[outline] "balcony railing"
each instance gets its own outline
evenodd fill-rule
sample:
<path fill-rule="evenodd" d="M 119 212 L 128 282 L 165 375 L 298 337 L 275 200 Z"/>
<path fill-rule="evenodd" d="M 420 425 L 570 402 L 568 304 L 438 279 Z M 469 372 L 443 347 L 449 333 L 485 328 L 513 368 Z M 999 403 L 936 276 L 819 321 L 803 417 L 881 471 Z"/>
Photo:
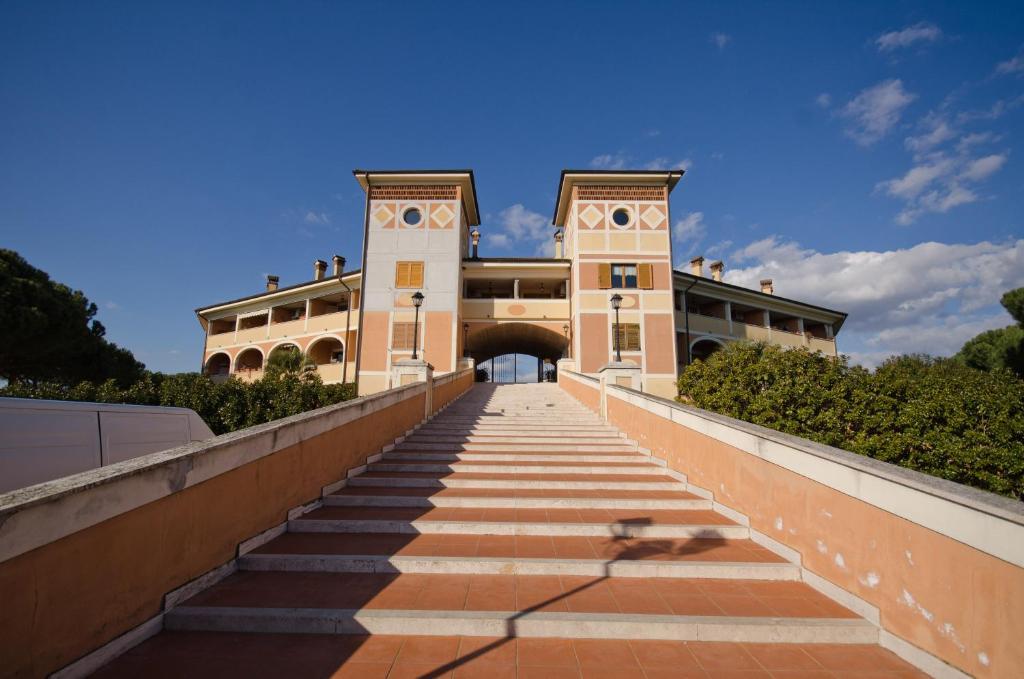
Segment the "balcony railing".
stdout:
<path fill-rule="evenodd" d="M 769 342 L 789 347 L 806 347 L 813 351 L 820 351 L 828 355 L 836 355 L 835 340 L 815 337 L 807 333 L 801 333 L 749 324 L 734 319 L 730 332 L 728 319 L 708 316 L 691 312 L 689 316 L 689 327 L 691 332 L 712 334 L 744 340 Z M 683 314 L 677 312 L 677 329 L 681 331 L 685 328 L 685 319 Z"/>

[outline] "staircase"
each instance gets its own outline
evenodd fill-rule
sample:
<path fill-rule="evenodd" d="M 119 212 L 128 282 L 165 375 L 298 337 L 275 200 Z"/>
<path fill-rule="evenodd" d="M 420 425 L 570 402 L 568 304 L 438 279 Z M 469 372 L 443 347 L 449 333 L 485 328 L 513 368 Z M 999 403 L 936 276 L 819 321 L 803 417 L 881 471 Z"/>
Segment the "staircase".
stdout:
<path fill-rule="evenodd" d="M 289 522 L 287 532 L 238 559 L 239 571 L 173 609 L 165 618 L 165 632 L 103 668 L 99 675 L 122 676 L 159 667 L 172 674 L 244 659 L 252 672 L 298 676 L 544 676 L 717 676 L 718 671 L 749 670 L 749 676 L 849 676 L 830 673 L 871 669 L 873 676 L 916 676 L 910 667 L 877 645 L 877 627 L 802 582 L 800 568 L 751 540 L 748 529 L 714 510 L 710 501 L 687 491 L 687 484 L 553 384 L 500 385 L 478 385 L 324 500 L 322 506 Z"/>

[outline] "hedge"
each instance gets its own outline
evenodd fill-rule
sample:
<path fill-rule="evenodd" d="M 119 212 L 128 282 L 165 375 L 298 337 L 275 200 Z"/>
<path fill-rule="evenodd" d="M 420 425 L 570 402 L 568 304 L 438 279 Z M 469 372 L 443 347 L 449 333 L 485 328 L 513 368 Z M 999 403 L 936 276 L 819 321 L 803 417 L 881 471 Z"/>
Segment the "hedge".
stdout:
<path fill-rule="evenodd" d="M 151 373 L 127 388 L 120 388 L 114 379 L 98 384 L 83 382 L 71 387 L 51 382 L 34 383 L 16 382 L 0 390 L 0 396 L 126 404 L 172 406 L 192 409 L 203 419 L 215 434 L 221 434 L 355 398 L 355 384 L 324 384 L 316 373 L 270 373 L 251 383 L 245 383 L 233 377 L 219 384 L 198 373 L 169 374 Z"/>
<path fill-rule="evenodd" d="M 903 356 L 890 359 L 873 372 L 850 365 L 844 356 L 836 359 L 802 349 L 790 350 L 762 343 L 735 342 L 685 369 L 678 380 L 680 401 L 757 424 L 933 475 L 1018 499 L 1024 498 L 1024 382 L 1007 370 L 979 371 L 954 360 L 920 356 Z"/>

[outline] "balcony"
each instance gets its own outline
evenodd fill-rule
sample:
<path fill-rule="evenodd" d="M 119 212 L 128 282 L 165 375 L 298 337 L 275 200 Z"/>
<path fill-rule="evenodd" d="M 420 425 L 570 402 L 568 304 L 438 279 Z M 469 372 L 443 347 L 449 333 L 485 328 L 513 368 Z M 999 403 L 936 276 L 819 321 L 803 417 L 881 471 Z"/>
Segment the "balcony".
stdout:
<path fill-rule="evenodd" d="M 340 311 L 319 315 L 313 315 L 308 320 L 307 333 L 326 332 L 330 331 L 343 333 L 349 321 L 349 311 Z M 351 323 L 357 322 L 359 312 L 355 311 Z"/>
<path fill-rule="evenodd" d="M 565 299 L 514 299 L 508 298 L 486 299 L 472 299 L 462 298 L 462 311 L 464 319 L 469 320 L 491 319 L 500 320 L 555 320 L 560 321 L 567 320 L 570 314 L 569 301 Z"/>
<path fill-rule="evenodd" d="M 294 337 L 305 333 L 305 320 L 301 319 L 288 321 L 272 323 L 269 330 L 269 335 L 270 339 L 277 339 Z"/>
<path fill-rule="evenodd" d="M 689 328 L 691 332 L 717 334 L 715 335 L 730 336 L 729 323 L 726 319 L 717 317 L 703 315 L 691 312 L 689 315 Z"/>

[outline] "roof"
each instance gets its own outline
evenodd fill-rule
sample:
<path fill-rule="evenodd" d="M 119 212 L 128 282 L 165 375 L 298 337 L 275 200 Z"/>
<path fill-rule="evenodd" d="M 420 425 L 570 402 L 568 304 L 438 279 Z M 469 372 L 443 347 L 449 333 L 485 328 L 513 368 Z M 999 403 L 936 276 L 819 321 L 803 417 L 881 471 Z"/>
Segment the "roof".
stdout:
<path fill-rule="evenodd" d="M 824 314 L 836 317 L 837 321 L 834 324 L 833 332 L 837 332 L 847 317 L 847 313 L 772 294 L 762 292 L 757 290 L 720 281 L 715 281 L 714 279 L 696 275 L 673 269 L 674 276 L 681 279 L 692 281 L 702 287 L 712 288 L 716 287 L 751 295 L 765 299 L 815 310 Z"/>
<path fill-rule="evenodd" d="M 415 185 L 458 184 L 461 188 L 469 225 L 475 226 L 480 224 L 480 220 L 474 176 L 471 169 L 452 170 L 430 169 L 386 170 L 372 170 L 354 169 L 353 174 L 365 192 L 373 185 Z"/>
<path fill-rule="evenodd" d="M 570 264 L 572 260 L 564 258 L 526 257 L 467 257 L 462 259 L 463 263 L 471 263 L 475 262 L 486 263 L 527 263 L 550 264 Z"/>
<path fill-rule="evenodd" d="M 260 298 L 297 290 L 304 287 L 319 284 L 324 284 L 338 281 L 338 276 L 326 276 L 323 278 L 304 282 L 270 291 L 266 291 L 236 299 L 205 306 L 195 309 L 195 314 L 200 314 L 205 311 L 219 307 L 255 300 Z M 351 271 L 343 272 L 342 279 L 349 279 L 361 275 L 361 269 L 357 269 Z"/>
<path fill-rule="evenodd" d="M 682 169 L 668 170 L 583 170 L 563 169 L 555 202 L 555 210 L 552 223 L 557 226 L 564 226 L 569 200 L 573 187 L 577 184 L 613 184 L 654 185 L 667 185 L 670 193 L 686 171 Z"/>

